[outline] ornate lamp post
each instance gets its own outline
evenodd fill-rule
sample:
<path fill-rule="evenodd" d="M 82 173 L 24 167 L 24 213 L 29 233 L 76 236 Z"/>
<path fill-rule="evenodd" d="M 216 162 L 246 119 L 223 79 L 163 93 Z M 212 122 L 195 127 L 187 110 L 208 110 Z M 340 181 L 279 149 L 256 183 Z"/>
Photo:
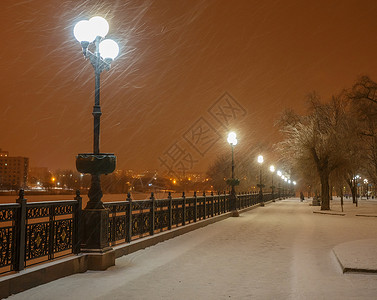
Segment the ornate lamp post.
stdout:
<path fill-rule="evenodd" d="M 89 200 L 83 213 L 84 227 L 82 233 L 82 251 L 98 253 L 105 253 L 113 249 L 109 248 L 108 237 L 108 211 L 103 207 L 100 179 L 100 175 L 111 173 L 115 170 L 116 158 L 114 154 L 104 153 L 100 153 L 99 143 L 100 135 L 100 118 L 102 114 L 100 104 L 100 74 L 105 70 L 109 70 L 112 62 L 119 52 L 119 47 L 115 41 L 108 39 L 104 39 L 109 30 L 109 26 L 106 20 L 101 17 L 97 16 L 87 20 L 79 21 L 74 27 L 74 36 L 81 44 L 84 57 L 89 60 L 94 69 L 95 77 L 95 94 L 93 110 L 92 114 L 94 119 L 93 146 L 93 153 L 85 153 L 79 154 L 76 158 L 76 164 L 77 170 L 81 173 L 91 174 L 91 186 L 88 194 Z M 108 266 L 99 258 L 97 266 L 93 266 L 94 269 L 104 269 L 113 264 L 112 259 L 108 257 L 103 260 L 110 261 Z"/>
<path fill-rule="evenodd" d="M 369 199 L 368 192 L 368 179 L 364 179 L 364 183 L 366 187 L 366 199 L 368 200 Z"/>
<path fill-rule="evenodd" d="M 354 178 L 354 185 L 355 193 L 356 195 L 355 194 L 356 207 L 358 207 L 358 179 L 361 177 L 358 175 L 357 174 Z"/>
<path fill-rule="evenodd" d="M 283 200 L 285 197 L 285 187 L 286 177 L 283 175 L 281 175 L 282 183 L 282 188 Z"/>
<path fill-rule="evenodd" d="M 285 184 L 283 189 L 284 193 L 284 198 L 287 198 L 288 191 L 288 187 L 287 182 L 288 184 L 288 178 L 284 176 L 284 180 Z"/>
<path fill-rule="evenodd" d="M 292 192 L 294 195 L 292 196 L 295 196 L 296 192 L 296 187 L 295 187 L 297 183 L 295 182 L 297 181 L 293 181 L 292 183 L 293 185 Z"/>
<path fill-rule="evenodd" d="M 259 193 L 260 205 L 263 206 L 264 206 L 263 197 L 263 193 L 262 176 L 262 165 L 264 161 L 264 159 L 262 155 L 259 155 L 257 159 L 258 162 L 260 166 L 259 169 L 260 173 L 259 180 Z"/>
<path fill-rule="evenodd" d="M 274 185 L 273 178 L 275 170 L 275 168 L 272 164 L 269 169 L 270 169 L 271 175 L 271 187 L 272 199 L 275 203 L 274 194 Z"/>
<path fill-rule="evenodd" d="M 231 184 L 230 203 L 230 208 L 234 214 L 231 215 L 235 216 L 239 216 L 239 214 L 236 207 L 236 201 L 235 184 L 236 186 L 238 182 L 239 181 L 234 178 L 234 146 L 237 145 L 238 141 L 236 137 L 236 133 L 232 132 L 231 131 L 228 135 L 227 140 L 230 145 L 231 145 L 232 153 L 232 164 L 231 175 L 231 179 L 229 182 L 230 186 Z"/>

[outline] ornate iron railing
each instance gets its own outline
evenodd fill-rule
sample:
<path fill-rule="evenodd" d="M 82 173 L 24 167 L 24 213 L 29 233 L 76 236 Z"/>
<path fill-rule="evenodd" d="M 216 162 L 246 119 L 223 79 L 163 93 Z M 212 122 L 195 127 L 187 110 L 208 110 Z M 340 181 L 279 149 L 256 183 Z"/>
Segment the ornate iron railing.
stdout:
<path fill-rule="evenodd" d="M 186 197 L 184 192 L 180 198 L 172 198 L 170 192 L 167 199 L 155 199 L 153 192 L 149 200 L 142 200 L 136 201 L 132 200 L 129 193 L 126 201 L 118 202 L 108 202 L 104 203 L 105 207 L 109 210 L 109 229 L 108 242 L 113 245 L 130 241 L 181 226 L 216 216 L 230 211 L 230 194 L 213 194 L 207 195 L 204 193 L 199 197 L 195 191 L 193 197 Z M 242 209 L 257 204 L 261 202 L 259 195 L 255 193 L 244 193 L 237 195 L 236 204 L 237 209 Z M 270 200 L 278 198 L 266 193 L 266 199 Z"/>
<path fill-rule="evenodd" d="M 65 255 L 80 253 L 80 246 L 81 242 L 79 232 L 82 201 L 78 190 L 75 200 L 27 203 L 22 189 L 16 204 L 0 204 L 0 273 L 23 270 L 25 267 L 57 258 Z M 155 199 L 153 192 L 149 200 L 132 201 L 129 193 L 126 201 L 114 202 L 105 202 L 104 206 L 109 211 L 108 241 L 111 246 L 121 243 L 128 243 L 133 240 L 148 236 L 226 213 L 230 211 L 230 194 L 205 194 L 199 195 L 195 192 L 192 197 L 187 197 L 184 192 L 181 197 L 172 199 L 170 192 L 167 199 Z M 236 209 L 241 209 L 252 206 L 261 202 L 276 199 L 278 195 L 264 194 L 262 199 L 257 193 L 241 193 L 236 196 Z"/>
<path fill-rule="evenodd" d="M 79 217 L 81 209 L 81 198 L 77 193 L 75 200 L 27 203 L 23 191 L 20 191 L 19 197 L 16 204 L 0 204 L 0 273 L 23 270 L 27 266 L 33 265 L 39 263 L 72 253 L 79 253 L 80 249 L 79 228 Z"/>

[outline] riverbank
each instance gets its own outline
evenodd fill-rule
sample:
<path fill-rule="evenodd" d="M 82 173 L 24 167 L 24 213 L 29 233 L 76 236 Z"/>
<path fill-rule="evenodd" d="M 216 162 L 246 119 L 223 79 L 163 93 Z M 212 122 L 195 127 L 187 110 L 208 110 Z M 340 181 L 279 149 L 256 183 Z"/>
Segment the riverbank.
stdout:
<path fill-rule="evenodd" d="M 25 193 L 25 197 L 28 202 L 53 201 L 68 200 L 73 200 L 75 196 L 74 194 L 47 194 L 38 195 Z M 102 200 L 104 202 L 121 201 L 125 201 L 127 198 L 127 194 L 104 194 Z M 0 204 L 9 203 L 15 203 L 18 196 L 14 191 L 12 195 L 0 195 Z M 131 198 L 134 200 L 145 200 L 150 198 L 151 194 L 149 193 L 140 193 L 134 192 L 136 193 L 131 193 Z M 166 199 L 168 196 L 168 192 L 156 192 L 155 195 L 156 199 Z M 87 195 L 81 195 L 83 199 L 83 205 L 89 200 Z M 172 198 L 177 198 L 181 196 L 181 193 L 172 193 Z"/>

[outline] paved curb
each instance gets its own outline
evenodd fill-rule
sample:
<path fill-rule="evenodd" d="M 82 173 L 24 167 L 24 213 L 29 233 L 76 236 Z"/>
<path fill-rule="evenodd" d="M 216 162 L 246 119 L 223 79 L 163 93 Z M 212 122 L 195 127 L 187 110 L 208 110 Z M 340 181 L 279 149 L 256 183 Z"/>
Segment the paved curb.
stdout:
<path fill-rule="evenodd" d="M 371 214 L 357 214 L 354 216 L 363 217 L 377 217 L 377 215 Z"/>
<path fill-rule="evenodd" d="M 343 216 L 347 215 L 345 213 L 330 211 L 313 211 L 313 213 L 318 214 L 333 215 Z"/>
<path fill-rule="evenodd" d="M 377 273 L 377 257 L 375 253 L 377 246 L 377 239 L 368 239 L 366 240 L 359 240 L 343 243 L 336 246 L 332 249 L 344 273 Z"/>

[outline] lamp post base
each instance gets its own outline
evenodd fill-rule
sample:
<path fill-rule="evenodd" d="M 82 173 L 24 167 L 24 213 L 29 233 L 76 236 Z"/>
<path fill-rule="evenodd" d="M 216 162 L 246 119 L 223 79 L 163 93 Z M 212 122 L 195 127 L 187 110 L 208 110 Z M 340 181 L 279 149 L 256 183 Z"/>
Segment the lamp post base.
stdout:
<path fill-rule="evenodd" d="M 232 217 L 239 217 L 240 215 L 238 210 L 234 210 L 230 213 L 232 213 L 231 216 Z"/>
<path fill-rule="evenodd" d="M 99 271 L 103 271 L 109 268 L 110 267 L 115 265 L 115 251 L 111 249 L 111 250 L 108 251 L 104 253 L 91 253 L 87 254 L 87 266 L 88 270 Z"/>
<path fill-rule="evenodd" d="M 108 210 L 102 209 L 86 209 L 82 211 L 82 218 L 83 222 L 82 231 L 82 243 L 81 248 L 83 252 L 91 252 L 104 253 L 110 250 L 108 239 L 108 227 L 109 221 Z"/>
<path fill-rule="evenodd" d="M 115 251 L 109 246 L 108 237 L 108 229 L 109 219 L 108 210 L 102 209 L 86 209 L 82 211 L 82 217 L 83 223 L 81 235 L 82 239 L 81 251 L 84 253 L 88 253 L 88 270 L 105 270 L 109 267 L 115 265 Z"/>

